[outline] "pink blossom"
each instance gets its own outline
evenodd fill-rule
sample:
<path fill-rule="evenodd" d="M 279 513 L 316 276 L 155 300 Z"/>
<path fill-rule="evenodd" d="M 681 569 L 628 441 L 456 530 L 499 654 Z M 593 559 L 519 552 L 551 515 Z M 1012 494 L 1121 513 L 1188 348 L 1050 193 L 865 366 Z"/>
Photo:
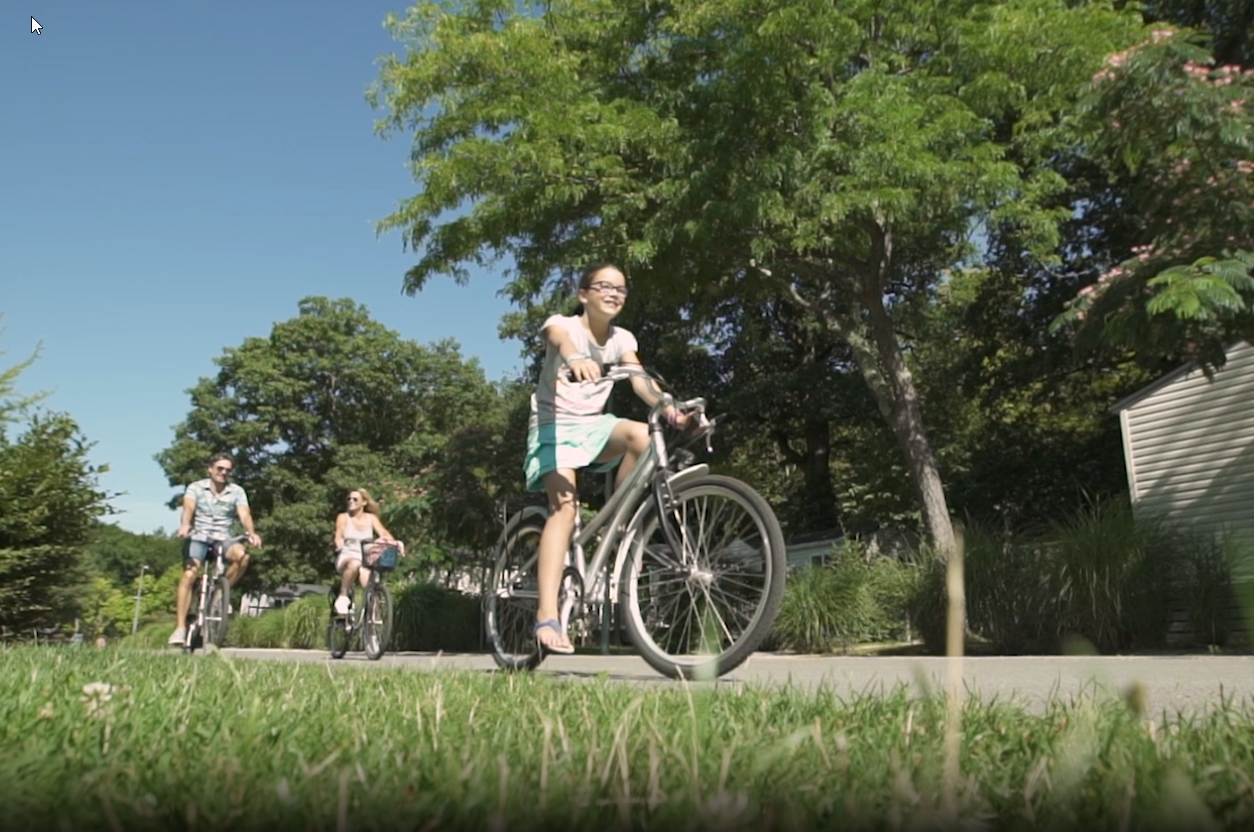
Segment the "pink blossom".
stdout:
<path fill-rule="evenodd" d="M 1103 69 L 1092 76 L 1091 80 L 1093 84 L 1098 84 L 1108 80 L 1114 77 L 1113 73 L 1109 70 Z"/>
<path fill-rule="evenodd" d="M 1151 43 L 1159 43 L 1171 37 L 1175 32 L 1175 30 L 1168 28 L 1166 29 L 1159 29 L 1151 31 Z"/>
<path fill-rule="evenodd" d="M 1079 295 L 1083 297 L 1090 294 L 1094 291 L 1094 286 L 1089 285 L 1084 287 L 1079 291 Z"/>
<path fill-rule="evenodd" d="M 1246 174 L 1254 173 L 1254 161 L 1246 160 L 1237 160 L 1236 167 L 1239 172 Z"/>
<path fill-rule="evenodd" d="M 1118 68 L 1126 65 L 1128 58 L 1128 51 L 1123 51 L 1109 56 L 1106 60 L 1106 65 L 1111 67 Z"/>

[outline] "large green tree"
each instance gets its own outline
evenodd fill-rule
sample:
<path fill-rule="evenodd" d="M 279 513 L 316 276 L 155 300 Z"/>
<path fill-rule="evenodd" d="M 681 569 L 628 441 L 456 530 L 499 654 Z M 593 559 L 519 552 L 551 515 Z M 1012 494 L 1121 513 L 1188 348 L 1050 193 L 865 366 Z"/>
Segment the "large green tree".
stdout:
<path fill-rule="evenodd" d="M 174 487 L 203 477 L 207 458 L 222 450 L 236 456 L 236 480 L 246 489 L 265 544 L 250 572 L 252 580 L 271 584 L 329 576 L 332 566 L 333 521 L 349 489 L 366 487 L 382 503 L 382 520 L 418 554 L 446 553 L 451 545 L 478 545 L 492 517 L 483 484 L 497 447 L 492 430 L 503 421 L 501 393 L 486 381 L 476 361 L 463 359 L 454 343 L 444 342 L 422 347 L 371 319 L 366 308 L 347 299 L 310 298 L 301 300 L 297 317 L 275 324 L 268 337 L 251 337 L 216 359 L 218 375 L 202 379 L 189 391 L 192 407 L 169 448 L 157 456 Z"/>
<path fill-rule="evenodd" d="M 910 296 L 927 291 L 972 253 L 971 233 L 982 224 L 1013 226 L 1032 251 L 1049 252 L 1064 214 L 1048 201 L 1063 183 L 1044 163 L 1066 138 L 1059 124 L 1102 57 L 1132 42 L 1142 25 L 1137 15 L 1115 11 L 1109 3 L 1054 0 L 966 0 L 962 2 L 759 0 L 565 0 L 547 4 L 475 0 L 452 7 L 425 3 L 390 25 L 407 53 L 385 59 L 374 100 L 387 108 L 382 131 L 414 131 L 413 171 L 422 189 L 381 225 L 401 230 L 419 257 L 404 285 L 413 292 L 436 274 L 466 280 L 468 266 L 508 252 L 516 264 L 507 293 L 521 301 L 562 292 L 574 266 L 607 257 L 624 263 L 638 292 L 696 322 L 713 321 L 712 309 L 730 298 L 776 296 L 848 346 L 902 455 L 929 535 L 943 552 L 954 542 L 945 495 L 898 328 L 898 309 Z"/>

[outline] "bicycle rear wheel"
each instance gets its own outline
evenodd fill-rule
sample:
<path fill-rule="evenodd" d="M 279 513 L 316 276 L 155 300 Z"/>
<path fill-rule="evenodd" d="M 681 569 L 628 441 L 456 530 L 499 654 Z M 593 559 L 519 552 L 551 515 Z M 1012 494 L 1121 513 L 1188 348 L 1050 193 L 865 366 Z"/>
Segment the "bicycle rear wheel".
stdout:
<path fill-rule="evenodd" d="M 229 624 L 230 604 L 230 582 L 224 577 L 220 577 L 212 584 L 205 614 L 204 635 L 206 642 L 220 648 L 224 644 Z"/>
<path fill-rule="evenodd" d="M 485 629 L 492 655 L 498 666 L 507 670 L 532 670 L 539 665 L 543 657 L 538 647 L 535 632 L 538 602 L 537 565 L 539 543 L 545 524 L 544 517 L 531 516 L 507 529 L 499 544 L 488 591 L 485 595 Z"/>
<path fill-rule="evenodd" d="M 619 584 L 619 600 L 629 636 L 649 664 L 664 675 L 689 679 L 716 678 L 742 664 L 770 632 L 782 601 L 786 575 L 786 556 L 782 530 L 768 503 L 746 484 L 728 476 L 706 475 L 675 486 L 672 522 L 684 551 L 673 553 L 662 531 L 656 506 L 651 500 L 635 526 L 636 535 Z"/>
<path fill-rule="evenodd" d="M 390 591 L 384 583 L 372 581 L 366 590 L 363 602 L 362 645 L 367 657 L 372 660 L 377 660 L 383 656 L 389 644 L 392 630 L 393 616 L 393 609 Z"/>

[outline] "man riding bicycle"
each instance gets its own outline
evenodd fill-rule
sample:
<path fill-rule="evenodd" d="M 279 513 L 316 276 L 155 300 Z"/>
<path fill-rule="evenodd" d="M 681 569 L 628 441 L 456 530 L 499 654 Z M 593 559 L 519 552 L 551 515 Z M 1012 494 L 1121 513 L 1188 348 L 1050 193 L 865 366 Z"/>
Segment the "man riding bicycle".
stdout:
<path fill-rule="evenodd" d="M 218 453 L 209 461 L 208 478 L 188 484 L 184 494 L 181 523 L 176 533 L 178 537 L 187 539 L 184 545 L 184 570 L 177 589 L 177 627 L 168 640 L 169 645 L 182 645 L 186 638 L 185 622 L 191 601 L 192 587 L 200 567 L 209 555 L 213 541 L 220 541 L 229 537 L 232 521 L 238 521 L 246 531 L 249 544 L 258 548 L 262 543 L 255 531 L 246 493 L 242 487 L 229 481 L 233 471 L 233 458 L 227 453 Z M 248 567 L 249 559 L 242 544 L 236 543 L 227 550 L 225 557 L 228 564 L 226 576 L 232 587 Z"/>

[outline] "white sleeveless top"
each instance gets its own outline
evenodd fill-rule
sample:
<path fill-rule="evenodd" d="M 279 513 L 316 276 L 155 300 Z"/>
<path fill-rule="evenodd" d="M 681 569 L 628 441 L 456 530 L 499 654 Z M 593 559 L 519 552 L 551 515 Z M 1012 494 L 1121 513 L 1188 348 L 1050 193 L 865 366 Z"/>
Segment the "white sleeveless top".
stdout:
<path fill-rule="evenodd" d="M 360 559 L 364 556 L 364 544 L 374 539 L 375 535 L 373 528 L 373 523 L 368 514 L 363 512 L 362 517 L 365 521 L 366 529 L 360 529 L 351 516 L 347 517 L 345 526 L 344 537 L 343 554 L 347 555 L 351 554 Z"/>

